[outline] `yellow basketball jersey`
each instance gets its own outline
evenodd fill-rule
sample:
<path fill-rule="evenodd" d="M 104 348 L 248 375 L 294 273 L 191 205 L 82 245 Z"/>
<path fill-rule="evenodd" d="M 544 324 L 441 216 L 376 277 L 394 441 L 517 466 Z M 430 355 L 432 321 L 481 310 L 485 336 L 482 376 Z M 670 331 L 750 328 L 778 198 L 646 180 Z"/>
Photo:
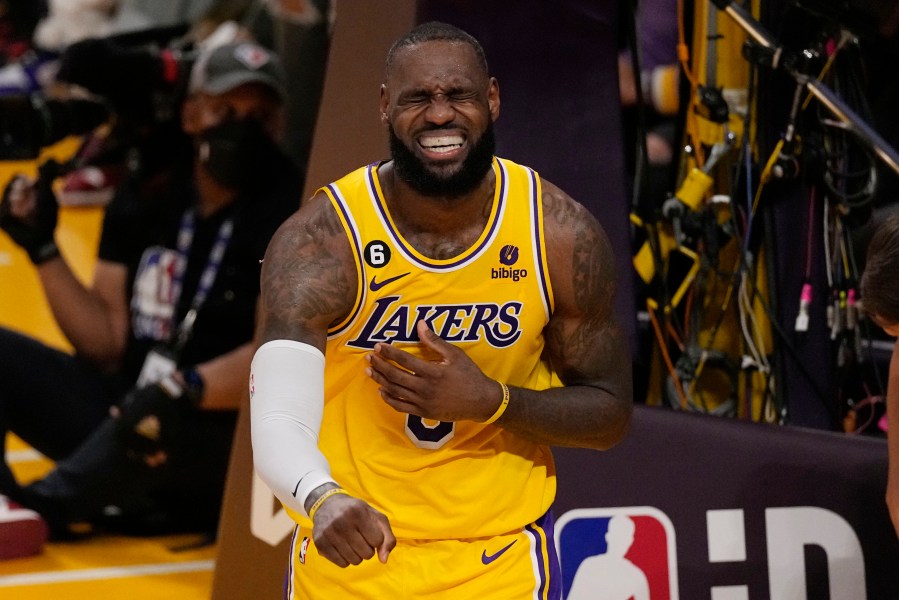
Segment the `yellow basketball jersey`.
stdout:
<path fill-rule="evenodd" d="M 360 285 L 355 308 L 344 322 L 330 330 L 326 351 L 325 404 L 319 444 L 338 483 L 388 516 L 396 536 L 409 539 L 444 539 L 492 536 L 515 530 L 541 517 L 551 505 L 557 488 L 550 448 L 524 440 L 498 426 L 471 422 L 433 422 L 395 411 L 380 398 L 376 384 L 365 373 L 365 356 L 377 342 L 390 342 L 418 354 L 416 322 L 422 319 L 443 339 L 463 349 L 487 376 L 517 387 L 543 389 L 560 384 L 541 357 L 544 346 L 543 330 L 554 307 L 544 244 L 540 178 L 534 171 L 504 159 L 493 159 L 497 187 L 488 223 L 479 239 L 463 253 L 447 261 L 428 258 L 411 247 L 394 224 L 380 188 L 376 163 L 360 169 L 324 188 L 339 216 L 355 251 Z"/>

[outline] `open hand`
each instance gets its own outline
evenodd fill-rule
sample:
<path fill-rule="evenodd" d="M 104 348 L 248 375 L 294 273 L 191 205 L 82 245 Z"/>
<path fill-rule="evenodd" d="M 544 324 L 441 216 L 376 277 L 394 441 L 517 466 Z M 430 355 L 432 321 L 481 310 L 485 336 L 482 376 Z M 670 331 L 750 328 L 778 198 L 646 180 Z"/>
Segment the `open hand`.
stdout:
<path fill-rule="evenodd" d="M 418 321 L 417 328 L 424 355 L 431 360 L 419 358 L 390 344 L 379 343 L 367 357 L 370 366 L 365 372 L 380 385 L 380 393 L 385 402 L 398 411 L 440 421 L 459 421 L 464 420 L 485 421 L 493 414 L 502 401 L 503 393 L 500 385 L 485 375 L 475 363 L 459 348 L 443 340 L 428 327 L 425 321 Z"/>

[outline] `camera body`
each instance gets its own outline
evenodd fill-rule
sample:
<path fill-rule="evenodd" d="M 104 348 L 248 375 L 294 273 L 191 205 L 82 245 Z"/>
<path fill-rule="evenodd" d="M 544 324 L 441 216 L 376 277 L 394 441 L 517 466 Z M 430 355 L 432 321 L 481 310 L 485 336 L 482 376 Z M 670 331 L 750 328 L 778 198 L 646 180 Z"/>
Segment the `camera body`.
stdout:
<path fill-rule="evenodd" d="M 189 73 L 196 56 L 193 52 L 159 48 L 157 43 L 139 43 L 135 45 L 125 36 L 87 39 L 70 45 L 60 56 L 56 82 L 77 85 L 91 94 L 89 98 L 56 99 L 41 92 L 24 95 L 0 96 L 0 160 L 32 160 L 38 157 L 42 149 L 68 136 L 87 134 L 107 122 L 116 130 L 121 143 L 140 143 L 140 137 L 156 127 L 177 120 L 184 97 Z"/>
<path fill-rule="evenodd" d="M 41 93 L 26 95 L 0 96 L 0 160 L 21 161 L 37 159 L 42 149 L 71 135 L 82 135 L 109 121 L 112 114 L 105 103 L 91 100 L 54 100 L 45 98 Z"/>

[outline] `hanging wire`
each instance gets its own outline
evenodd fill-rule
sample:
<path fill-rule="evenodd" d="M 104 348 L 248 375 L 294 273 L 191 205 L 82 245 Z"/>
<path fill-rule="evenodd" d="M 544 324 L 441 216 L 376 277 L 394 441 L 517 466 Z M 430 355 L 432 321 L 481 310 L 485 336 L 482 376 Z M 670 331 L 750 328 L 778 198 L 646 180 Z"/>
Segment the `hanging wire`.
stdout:
<path fill-rule="evenodd" d="M 682 410 L 686 410 L 687 404 L 687 399 L 684 392 L 682 383 L 668 351 L 666 343 L 653 306 L 648 300 L 647 309 L 651 323 L 657 338 L 662 357 L 671 378 L 672 378 Z"/>
<path fill-rule="evenodd" d="M 829 220 L 831 212 L 829 198 L 825 193 L 824 198 L 823 217 L 822 221 L 823 227 L 823 237 L 824 253 L 826 269 L 825 269 L 828 288 L 832 290 L 834 283 L 830 245 L 830 227 Z"/>
<path fill-rule="evenodd" d="M 805 271 L 804 276 L 806 281 L 810 281 L 812 274 L 813 241 L 814 221 L 814 210 L 816 190 L 813 184 L 809 189 L 808 215 L 807 219 L 806 254 Z"/>

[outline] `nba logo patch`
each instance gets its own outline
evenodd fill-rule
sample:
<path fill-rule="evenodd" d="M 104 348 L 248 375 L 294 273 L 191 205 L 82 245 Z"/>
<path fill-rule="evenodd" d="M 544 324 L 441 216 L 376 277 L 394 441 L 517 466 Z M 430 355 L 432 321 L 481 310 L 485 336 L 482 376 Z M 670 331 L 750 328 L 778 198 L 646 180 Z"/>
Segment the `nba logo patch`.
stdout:
<path fill-rule="evenodd" d="M 300 545 L 298 555 L 299 561 L 301 564 L 305 564 L 305 560 L 310 540 L 308 537 L 304 537 Z"/>
<path fill-rule="evenodd" d="M 678 600 L 676 549 L 674 527 L 667 515 L 654 507 L 620 507 L 575 509 L 567 512 L 557 521 L 555 531 L 556 544 L 561 565 L 563 596 L 565 600 L 601 599 L 606 600 Z"/>

